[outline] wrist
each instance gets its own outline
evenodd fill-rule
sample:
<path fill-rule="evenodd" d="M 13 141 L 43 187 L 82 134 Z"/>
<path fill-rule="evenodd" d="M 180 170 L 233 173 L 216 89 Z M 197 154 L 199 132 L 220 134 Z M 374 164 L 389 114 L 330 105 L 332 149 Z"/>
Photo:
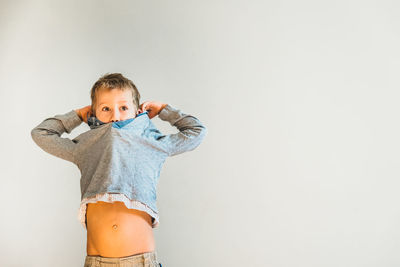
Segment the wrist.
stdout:
<path fill-rule="evenodd" d="M 75 111 L 80 119 L 83 120 L 83 119 L 79 111 L 80 110 L 75 110 Z"/>
<path fill-rule="evenodd" d="M 160 113 L 167 105 L 168 104 L 163 104 L 161 107 L 159 112 L 158 113 L 159 115 Z"/>

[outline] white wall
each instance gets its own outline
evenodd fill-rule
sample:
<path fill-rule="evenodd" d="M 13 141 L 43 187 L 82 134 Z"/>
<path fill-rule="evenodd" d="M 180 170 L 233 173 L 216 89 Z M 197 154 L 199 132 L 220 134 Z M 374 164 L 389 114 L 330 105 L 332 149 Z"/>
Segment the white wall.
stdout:
<path fill-rule="evenodd" d="M 158 207 L 160 211 L 160 227 L 155 229 L 157 252 L 163 266 L 242 266 L 317 267 L 400 266 L 400 231 L 399 128 L 400 4 L 395 1 L 310 1 L 91 1 L 0 1 L 0 49 L 1 175 L 0 266 L 82 266 L 86 252 L 86 232 L 76 219 L 80 198 L 79 171 L 73 164 L 45 153 L 31 139 L 30 130 L 45 118 L 90 104 L 89 90 L 93 83 L 105 72 L 121 72 L 135 82 L 145 100 L 164 101 L 198 117 L 208 128 L 208 136 L 195 151 L 167 159 L 162 171 L 158 191 Z M 154 123 L 167 132 L 170 126 L 155 117 Z M 71 138 L 89 129 L 83 124 L 71 134 Z"/>

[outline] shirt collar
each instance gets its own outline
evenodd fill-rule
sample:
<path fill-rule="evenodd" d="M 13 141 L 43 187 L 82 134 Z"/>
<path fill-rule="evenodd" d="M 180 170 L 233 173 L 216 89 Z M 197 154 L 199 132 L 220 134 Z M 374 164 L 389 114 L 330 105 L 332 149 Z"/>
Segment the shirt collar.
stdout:
<path fill-rule="evenodd" d="M 137 127 L 144 124 L 143 123 L 143 122 L 149 120 L 148 113 L 149 112 L 145 111 L 141 113 L 140 113 L 134 118 L 132 118 L 125 120 L 114 122 L 107 123 L 103 122 L 100 120 L 95 116 L 93 116 L 87 117 L 87 123 L 91 129 L 94 129 L 100 127 L 104 125 L 111 124 L 113 128 L 118 128 L 129 127 L 127 128 L 133 127 Z"/>

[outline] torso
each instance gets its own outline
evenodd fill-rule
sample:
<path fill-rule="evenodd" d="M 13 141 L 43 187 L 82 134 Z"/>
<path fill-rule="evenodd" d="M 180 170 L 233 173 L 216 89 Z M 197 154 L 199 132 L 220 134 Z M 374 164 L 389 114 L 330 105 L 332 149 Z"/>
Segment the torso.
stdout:
<path fill-rule="evenodd" d="M 133 209 L 128 209 L 123 202 L 115 202 L 111 203 L 99 201 L 95 203 L 88 203 L 86 212 L 87 220 L 87 255 L 91 256 L 114 257 L 124 257 L 145 252 L 155 251 L 155 244 L 152 227 L 152 217 L 145 212 Z"/>

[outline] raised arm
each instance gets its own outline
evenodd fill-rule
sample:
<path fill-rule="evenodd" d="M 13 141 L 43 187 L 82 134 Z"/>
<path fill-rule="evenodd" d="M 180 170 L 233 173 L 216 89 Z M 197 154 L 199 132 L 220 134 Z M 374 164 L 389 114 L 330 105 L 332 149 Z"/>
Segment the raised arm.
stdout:
<path fill-rule="evenodd" d="M 76 110 L 72 110 L 67 113 L 60 115 L 56 115 L 52 117 L 47 118 L 37 126 L 31 130 L 31 134 L 32 138 L 37 145 L 45 151 L 55 156 L 71 162 L 75 163 L 74 158 L 74 152 L 76 145 L 74 141 L 68 138 L 62 138 L 61 135 L 65 132 L 69 133 L 75 128 L 80 125 L 82 121 Z"/>
<path fill-rule="evenodd" d="M 197 118 L 191 115 L 183 113 L 181 110 L 175 108 L 168 104 L 159 112 L 158 116 L 161 120 L 168 121 L 171 125 L 176 127 L 179 131 L 178 133 L 166 135 L 161 136 L 158 140 L 162 142 L 167 151 L 169 156 L 173 156 L 181 153 L 193 150 L 200 144 L 206 135 L 208 129 Z"/>

